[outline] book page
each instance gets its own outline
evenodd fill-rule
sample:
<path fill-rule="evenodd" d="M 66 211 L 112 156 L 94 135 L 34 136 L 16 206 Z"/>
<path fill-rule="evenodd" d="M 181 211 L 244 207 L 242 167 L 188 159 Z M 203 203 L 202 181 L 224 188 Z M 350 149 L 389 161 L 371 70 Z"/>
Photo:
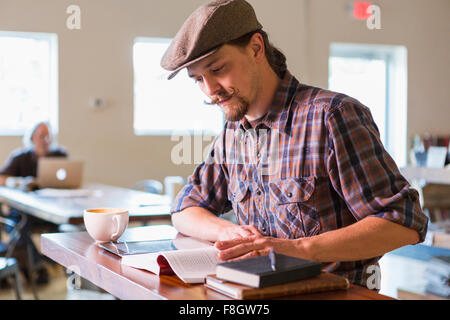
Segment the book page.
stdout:
<path fill-rule="evenodd" d="M 152 272 L 156 274 L 159 274 L 160 270 L 160 266 L 157 262 L 157 258 L 159 254 L 160 253 L 146 253 L 144 254 L 136 254 L 123 256 L 121 262 L 122 264 L 130 266 L 135 268 L 147 270 Z"/>
<path fill-rule="evenodd" d="M 182 280 L 187 283 L 202 283 L 208 274 L 215 274 L 216 265 L 220 262 L 217 257 L 218 251 L 213 245 L 205 248 L 190 249 L 175 251 L 162 252 L 161 254 L 166 258 L 175 274 Z"/>
<path fill-rule="evenodd" d="M 215 245 L 211 242 L 205 241 L 206 240 L 201 240 L 196 238 L 179 235 L 174 239 L 172 241 L 173 246 L 178 250 L 194 249 L 199 248 L 204 248 L 209 247 Z"/>

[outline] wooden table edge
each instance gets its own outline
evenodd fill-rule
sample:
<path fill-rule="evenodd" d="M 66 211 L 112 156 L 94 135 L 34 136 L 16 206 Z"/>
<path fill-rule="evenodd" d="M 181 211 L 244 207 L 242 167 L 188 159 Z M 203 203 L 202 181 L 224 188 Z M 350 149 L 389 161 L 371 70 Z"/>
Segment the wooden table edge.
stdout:
<path fill-rule="evenodd" d="M 86 279 L 120 299 L 130 299 L 130 296 L 125 294 L 118 288 L 131 286 L 134 292 L 132 300 L 171 300 L 171 298 L 164 296 L 157 292 L 134 281 L 130 278 L 98 262 L 98 261 L 64 246 L 54 238 L 61 237 L 62 233 L 44 234 L 41 237 L 41 249 L 42 253 L 61 265 L 74 271 L 82 277 Z M 319 292 L 302 295 L 281 297 L 269 300 L 334 300 L 397 300 L 360 286 L 351 284 L 347 290 L 337 290 L 341 292 Z M 198 287 L 201 291 L 205 290 L 205 296 L 199 295 L 197 299 L 193 296 L 182 297 L 181 300 L 204 300 L 210 298 L 213 300 L 221 300 L 221 296 L 213 290 L 205 287 L 201 284 L 195 285 L 187 285 L 198 291 Z M 154 275 L 164 283 L 173 282 L 173 279 L 166 279 L 166 276 L 158 276 Z M 99 252 L 94 242 L 86 249 L 88 252 L 92 245 L 95 252 Z M 88 266 L 80 269 L 79 265 L 86 265 Z M 174 295 L 175 300 L 181 295 Z M 84 232 L 77 232 L 73 235 L 80 234 Z M 124 267 L 119 262 L 120 268 Z M 148 271 L 138 270 L 140 272 L 146 272 Z M 225 295 L 223 299 L 229 299 Z M 113 278 L 113 281 L 106 281 Z M 246 301 L 244 300 L 233 300 L 236 301 Z"/>
<path fill-rule="evenodd" d="M 166 300 L 168 299 L 144 287 L 139 284 L 108 268 L 100 264 L 95 261 L 91 261 L 86 257 L 77 253 L 72 251 L 70 253 L 60 250 L 65 248 L 49 238 L 50 234 L 43 234 L 41 237 L 41 252 L 45 255 L 64 267 L 73 271 L 94 284 L 108 292 L 115 297 L 121 299 L 130 299 L 123 295 L 123 292 L 112 287 L 112 284 L 107 281 L 102 281 L 103 279 L 107 279 L 112 276 L 115 277 L 114 281 L 120 280 L 121 281 L 125 281 L 126 286 L 132 284 L 133 288 L 137 290 L 138 294 L 134 300 Z M 93 273 L 87 272 L 85 268 L 80 268 L 79 265 L 72 263 L 68 263 L 64 260 L 69 254 L 72 255 L 72 259 L 79 259 L 92 266 L 93 270 L 97 270 L 94 268 L 100 268 L 100 274 L 98 271 Z M 123 287 L 119 283 L 116 287 Z M 93 276 L 92 274 L 96 274 L 98 276 Z"/>

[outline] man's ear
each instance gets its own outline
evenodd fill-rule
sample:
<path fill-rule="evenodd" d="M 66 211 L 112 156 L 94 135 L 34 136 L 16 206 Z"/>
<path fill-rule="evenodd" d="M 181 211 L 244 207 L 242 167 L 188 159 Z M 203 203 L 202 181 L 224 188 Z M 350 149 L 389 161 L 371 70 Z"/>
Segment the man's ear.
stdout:
<path fill-rule="evenodd" d="M 256 60 L 261 60 L 264 56 L 265 58 L 265 50 L 264 41 L 262 35 L 259 33 L 255 33 L 251 38 L 249 43 L 248 45 L 251 51 L 252 55 L 255 59 Z"/>

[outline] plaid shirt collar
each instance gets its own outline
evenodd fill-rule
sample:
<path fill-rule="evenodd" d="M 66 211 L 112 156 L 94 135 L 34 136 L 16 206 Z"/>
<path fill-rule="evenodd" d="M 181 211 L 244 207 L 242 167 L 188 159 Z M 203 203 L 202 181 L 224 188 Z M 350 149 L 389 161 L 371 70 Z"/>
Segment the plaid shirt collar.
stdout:
<path fill-rule="evenodd" d="M 300 85 L 299 81 L 286 70 L 285 74 L 275 94 L 271 104 L 272 105 L 268 112 L 261 120 L 258 124 L 263 124 L 269 128 L 278 130 L 281 132 L 285 132 L 289 135 L 290 129 L 288 122 L 290 108 L 296 93 Z M 245 116 L 238 122 L 239 127 L 245 131 L 253 128 Z"/>

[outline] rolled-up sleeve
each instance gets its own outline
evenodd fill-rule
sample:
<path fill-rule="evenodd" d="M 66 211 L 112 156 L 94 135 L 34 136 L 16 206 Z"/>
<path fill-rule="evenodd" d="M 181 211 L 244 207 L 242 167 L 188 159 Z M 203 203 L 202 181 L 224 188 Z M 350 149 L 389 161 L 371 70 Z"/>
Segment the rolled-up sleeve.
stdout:
<path fill-rule="evenodd" d="M 417 231 L 420 237 L 420 242 L 424 241 L 427 230 L 428 218 L 423 212 L 420 205 L 418 192 L 412 188 L 400 173 L 398 168 L 394 161 L 382 145 L 377 127 L 368 108 L 351 99 L 344 99 L 344 101 L 330 111 L 326 120 L 329 134 L 328 169 L 329 175 L 335 189 L 345 201 L 350 211 L 357 221 L 369 216 L 374 216 L 386 219 Z"/>
<path fill-rule="evenodd" d="M 198 165 L 195 169 L 193 173 L 188 179 L 187 183 L 180 191 L 174 201 L 171 210 L 172 214 L 183 210 L 189 207 L 201 207 L 206 209 L 217 215 L 227 212 L 231 209 L 231 204 L 228 199 L 227 190 L 228 182 L 228 175 L 225 164 L 224 152 L 223 148 L 224 142 L 224 132 L 213 141 L 211 148 L 205 161 Z"/>

